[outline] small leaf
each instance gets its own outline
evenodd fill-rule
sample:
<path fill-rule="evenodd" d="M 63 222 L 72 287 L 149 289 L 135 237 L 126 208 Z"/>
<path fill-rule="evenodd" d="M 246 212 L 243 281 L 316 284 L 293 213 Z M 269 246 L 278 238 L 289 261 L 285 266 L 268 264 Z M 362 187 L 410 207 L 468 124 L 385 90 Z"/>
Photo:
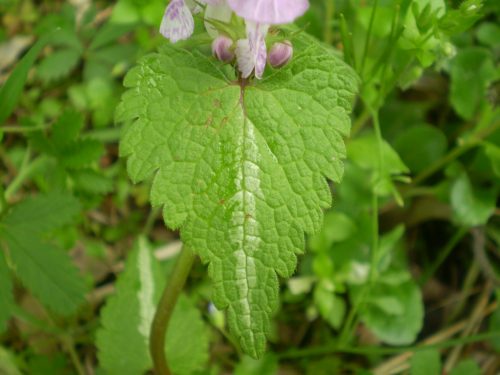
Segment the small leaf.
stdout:
<path fill-rule="evenodd" d="M 10 115 L 14 109 L 20 97 L 30 69 L 35 62 L 38 55 L 45 45 L 52 41 L 52 38 L 61 33 L 60 31 L 54 31 L 56 32 L 49 33 L 41 37 L 18 63 L 4 85 L 0 89 L 0 124 L 2 124 Z"/>
<path fill-rule="evenodd" d="M 372 134 L 368 135 L 364 135 L 351 141 L 348 146 L 348 158 L 362 168 L 370 170 L 377 170 L 378 166 L 378 160 L 377 156 L 378 152 L 378 144 L 375 135 Z M 381 169 L 386 173 L 392 175 L 397 174 L 408 173 L 409 171 L 408 167 L 404 164 L 397 152 L 385 141 L 382 142 L 382 164 Z"/>
<path fill-rule="evenodd" d="M 85 300 L 85 285 L 77 270 L 66 254 L 50 245 L 41 241 L 36 235 L 16 228 L 8 228 L 5 232 L 5 239 L 16 274 L 25 286 L 43 303 L 59 314 L 68 315 L 74 313 Z"/>
<path fill-rule="evenodd" d="M 487 49 L 479 47 L 469 47 L 458 52 L 451 65 L 451 78 L 450 101 L 457 113 L 465 119 L 471 119 L 479 108 L 480 105 L 485 102 L 487 90 L 490 83 L 494 81 L 498 76 L 497 70 L 495 68 L 491 52 Z"/>
<path fill-rule="evenodd" d="M 39 77 L 43 82 L 47 83 L 55 81 L 65 77 L 69 75 L 71 71 L 75 68 L 79 61 L 81 56 L 81 51 L 71 48 L 56 51 L 42 60 L 37 69 L 37 73 Z"/>
<path fill-rule="evenodd" d="M 60 151 L 60 161 L 63 166 L 70 169 L 76 169 L 86 167 L 100 158 L 104 151 L 104 148 L 102 143 L 96 140 L 90 139 L 84 139 L 73 142 Z"/>
<path fill-rule="evenodd" d="M 68 110 L 63 113 L 54 125 L 52 129 L 52 135 L 51 139 L 56 147 L 56 148 L 60 149 L 66 146 L 77 138 L 80 132 L 84 125 L 83 118 L 82 114 L 74 111 Z"/>
<path fill-rule="evenodd" d="M 447 140 L 442 131 L 432 126 L 424 124 L 408 128 L 401 132 L 394 142 L 394 147 L 403 161 L 410 169 L 414 173 L 420 172 L 445 154 L 447 147 Z"/>
<path fill-rule="evenodd" d="M 389 296 L 379 296 L 371 298 L 369 297 L 367 301 L 373 305 L 377 307 L 385 313 L 389 315 L 400 315 L 404 313 L 404 307 L 397 298 Z"/>
<path fill-rule="evenodd" d="M 492 168 L 497 177 L 500 177 L 500 147 L 492 143 L 487 143 L 484 148 L 485 152 L 491 163 Z"/>
<path fill-rule="evenodd" d="M 20 203 L 14 206 L 2 222 L 8 227 L 14 228 L 18 231 L 34 232 L 39 233 L 47 232 L 62 226 L 70 222 L 80 210 L 80 204 L 78 200 L 67 193 L 56 192 L 52 192 L 47 194 L 29 198 L 27 198 Z"/>
<path fill-rule="evenodd" d="M 461 225 L 472 226 L 482 225 L 486 223 L 495 210 L 496 204 L 496 193 L 492 190 L 486 190 L 473 187 L 466 173 L 462 172 L 455 180 L 451 188 L 450 198 L 455 220 Z"/>
<path fill-rule="evenodd" d="M 90 169 L 84 169 L 80 170 L 75 170 L 70 172 L 70 174 L 73 179 L 75 185 L 75 189 L 86 193 L 95 194 L 105 194 L 111 192 L 113 189 L 113 180 L 105 176 L 101 173 Z"/>
<path fill-rule="evenodd" d="M 481 22 L 477 30 L 476 34 L 479 41 L 483 44 L 497 49 L 500 45 L 500 27 L 497 23 L 491 22 Z"/>
<path fill-rule="evenodd" d="M 133 251 L 129 254 L 124 271 L 119 277 L 116 286 L 116 294 L 109 299 L 101 314 L 101 327 L 98 331 L 97 336 L 98 357 L 102 367 L 111 375 L 115 374 L 128 375 L 142 374 L 153 365 L 149 354 L 149 342 L 150 328 L 165 280 L 158 262 L 154 257 L 152 250 L 144 238 L 140 238 L 137 242 Z M 177 303 L 167 332 L 166 343 L 167 356 L 172 372 L 180 375 L 187 374 L 203 369 L 204 364 L 208 358 L 208 334 L 199 313 L 189 300 L 182 294 Z"/>
<path fill-rule="evenodd" d="M 325 321 L 334 328 L 337 329 L 341 326 L 343 320 L 346 312 L 346 305 L 344 300 L 340 296 L 336 295 L 334 291 L 324 288 L 320 283 L 315 289 L 314 296 L 314 300 L 320 314 Z"/>
<path fill-rule="evenodd" d="M 322 230 L 310 238 L 309 243 L 310 248 L 315 251 L 327 251 L 331 247 L 333 243 L 340 242 L 345 240 L 355 233 L 356 229 L 356 224 L 350 217 L 343 213 L 331 210 L 325 214 L 324 223 Z"/>
<path fill-rule="evenodd" d="M 13 291 L 12 289 L 13 287 L 9 269 L 6 262 L 3 251 L 0 248 L 0 334 L 3 333 L 6 328 L 8 320 L 10 319 L 11 313 L 11 307 L 14 303 Z M 2 234 L 0 229 L 0 235 Z"/>
<path fill-rule="evenodd" d="M 427 349 L 425 350 L 417 351 L 413 356 L 411 360 L 411 375 L 428 375 L 441 374 L 441 367 L 440 354 L 438 350 L 434 349 Z"/>
<path fill-rule="evenodd" d="M 84 301 L 85 285 L 77 270 L 71 262 L 68 256 L 42 239 L 42 235 L 66 224 L 80 211 L 79 201 L 67 194 L 58 192 L 26 199 L 17 205 L 13 207 L 1 223 L 3 229 L 2 233 L 13 268 L 19 278 L 27 288 L 45 304 L 56 312 L 62 314 L 72 314 Z"/>
<path fill-rule="evenodd" d="M 134 30 L 135 25 L 131 24 L 115 24 L 108 22 L 98 30 L 91 43 L 88 50 L 96 50 L 102 47 L 112 43 L 122 36 Z"/>
<path fill-rule="evenodd" d="M 472 359 L 461 360 L 457 365 L 450 373 L 450 375 L 481 375 L 481 370 L 477 363 Z"/>
<path fill-rule="evenodd" d="M 361 318 L 371 331 L 380 339 L 386 343 L 393 345 L 405 345 L 414 342 L 423 324 L 423 305 L 421 293 L 415 282 L 411 280 L 398 285 L 393 286 L 381 284 L 377 284 L 370 292 L 370 302 L 360 312 Z M 387 296 L 389 296 L 398 303 L 387 305 Z M 384 309 L 379 308 L 385 303 Z M 356 295 L 360 289 L 356 288 Z M 394 312 L 398 312 L 395 316 Z"/>

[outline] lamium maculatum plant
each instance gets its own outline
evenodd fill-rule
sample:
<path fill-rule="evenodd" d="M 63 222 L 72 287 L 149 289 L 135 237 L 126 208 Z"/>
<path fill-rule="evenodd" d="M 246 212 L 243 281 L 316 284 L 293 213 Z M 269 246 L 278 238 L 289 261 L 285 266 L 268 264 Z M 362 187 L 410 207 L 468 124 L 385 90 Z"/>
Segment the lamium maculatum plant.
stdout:
<path fill-rule="evenodd" d="M 297 256 L 303 252 L 305 235 L 316 231 L 322 226 L 323 210 L 331 205 L 331 195 L 328 179 L 339 184 L 343 171 L 342 159 L 346 155 L 343 140 L 349 134 L 351 109 L 357 87 L 356 74 L 334 52 L 304 33 L 287 26 L 308 9 L 308 0 L 172 0 L 166 9 L 160 31 L 168 40 L 157 52 L 146 56 L 127 74 L 124 83 L 127 89 L 117 110 L 117 121 L 124 126 L 120 148 L 121 156 L 126 157 L 129 176 L 136 183 L 152 178 L 151 201 L 153 206 L 161 206 L 166 224 L 173 229 L 179 229 L 184 247 L 156 314 L 151 336 L 152 355 L 157 373 L 168 373 L 164 362 L 162 337 L 178 292 L 185 281 L 195 253 L 206 264 L 213 283 L 213 302 L 218 309 L 226 311 L 230 331 L 244 352 L 256 358 L 264 353 L 273 314 L 278 307 L 279 277 L 290 278 L 297 266 Z M 195 19 L 201 21 L 213 41 L 210 48 L 189 48 L 187 40 L 195 31 Z"/>

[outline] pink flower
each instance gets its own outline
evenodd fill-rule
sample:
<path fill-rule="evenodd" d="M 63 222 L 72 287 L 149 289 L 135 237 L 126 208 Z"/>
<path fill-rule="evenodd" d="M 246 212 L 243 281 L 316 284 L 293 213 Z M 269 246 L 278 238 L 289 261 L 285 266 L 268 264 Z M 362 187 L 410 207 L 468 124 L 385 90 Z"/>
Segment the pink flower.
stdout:
<path fill-rule="evenodd" d="M 304 14 L 309 6 L 308 0 L 227 0 L 229 5 L 236 14 L 244 19 L 258 23 L 269 24 L 281 24 L 293 22 L 297 18 Z"/>
<path fill-rule="evenodd" d="M 184 0 L 172 0 L 167 7 L 164 14 L 160 27 L 160 32 L 164 37 L 168 39 L 173 43 L 175 43 L 180 40 L 188 39 L 192 34 L 194 30 L 194 20 L 190 9 L 186 4 Z"/>
<path fill-rule="evenodd" d="M 229 62 L 233 60 L 235 55 L 231 48 L 233 44 L 233 40 L 226 36 L 220 34 L 212 43 L 212 51 L 215 57 L 219 60 L 225 62 Z"/>
<path fill-rule="evenodd" d="M 199 13 L 202 9 L 195 0 L 171 0 L 165 11 L 160 28 L 160 32 L 164 37 L 168 39 L 173 43 L 182 40 L 188 39 L 192 34 L 194 30 L 194 24 L 193 13 Z M 198 0 L 198 2 L 207 4 L 205 15 L 206 18 L 227 22 L 231 19 L 232 10 L 228 6 L 225 0 Z M 207 30 L 212 37 L 218 36 L 215 28 L 207 23 Z"/>
<path fill-rule="evenodd" d="M 236 50 L 236 55 L 238 64 L 238 68 L 242 74 L 242 78 L 248 78 L 254 70 L 256 78 L 261 79 L 265 68 L 267 57 L 267 52 L 265 40 L 269 27 L 269 25 L 256 23 L 247 21 L 246 24 L 247 39 L 238 40 Z"/>
<path fill-rule="evenodd" d="M 286 40 L 286 41 L 275 43 L 271 48 L 269 52 L 268 59 L 270 65 L 275 68 L 279 68 L 287 64 L 291 59 L 293 55 L 293 48 L 291 42 Z"/>

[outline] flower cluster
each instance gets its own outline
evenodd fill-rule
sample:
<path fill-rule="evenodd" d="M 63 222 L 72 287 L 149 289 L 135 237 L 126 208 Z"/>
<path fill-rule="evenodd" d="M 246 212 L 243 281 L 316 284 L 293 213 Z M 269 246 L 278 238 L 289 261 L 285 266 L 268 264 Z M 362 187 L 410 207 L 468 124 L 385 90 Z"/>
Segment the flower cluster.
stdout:
<path fill-rule="evenodd" d="M 302 15 L 309 7 L 309 0 L 196 0 L 171 0 L 166 9 L 160 28 L 161 34 L 173 43 L 187 39 L 191 36 L 194 30 L 194 22 L 193 15 L 205 10 L 204 16 L 207 32 L 213 37 L 212 50 L 215 57 L 224 62 L 231 62 L 236 58 L 238 68 L 243 78 L 248 78 L 253 73 L 257 79 L 261 79 L 267 62 L 272 66 L 277 68 L 286 64 L 292 58 L 293 50 L 291 42 L 285 41 L 276 43 L 270 48 L 269 53 L 266 45 L 266 37 L 271 26 L 293 22 L 298 17 Z M 245 37 L 235 40 L 219 29 L 218 25 L 229 25 L 234 14 L 244 20 L 245 28 Z"/>

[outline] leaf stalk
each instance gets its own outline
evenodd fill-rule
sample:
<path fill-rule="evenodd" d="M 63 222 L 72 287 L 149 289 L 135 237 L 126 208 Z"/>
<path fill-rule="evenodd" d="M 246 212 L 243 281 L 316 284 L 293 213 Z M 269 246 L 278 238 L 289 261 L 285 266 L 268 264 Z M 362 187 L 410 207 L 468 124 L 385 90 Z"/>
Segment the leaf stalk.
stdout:
<path fill-rule="evenodd" d="M 166 334 L 169 322 L 173 313 L 176 303 L 190 272 L 195 256 L 192 250 L 188 247 L 184 246 L 177 260 L 168 282 L 164 290 L 159 304 L 157 308 L 151 329 L 150 340 L 150 351 L 154 367 L 154 371 L 156 375 L 171 375 L 167 360 L 165 353 L 165 348 Z"/>

